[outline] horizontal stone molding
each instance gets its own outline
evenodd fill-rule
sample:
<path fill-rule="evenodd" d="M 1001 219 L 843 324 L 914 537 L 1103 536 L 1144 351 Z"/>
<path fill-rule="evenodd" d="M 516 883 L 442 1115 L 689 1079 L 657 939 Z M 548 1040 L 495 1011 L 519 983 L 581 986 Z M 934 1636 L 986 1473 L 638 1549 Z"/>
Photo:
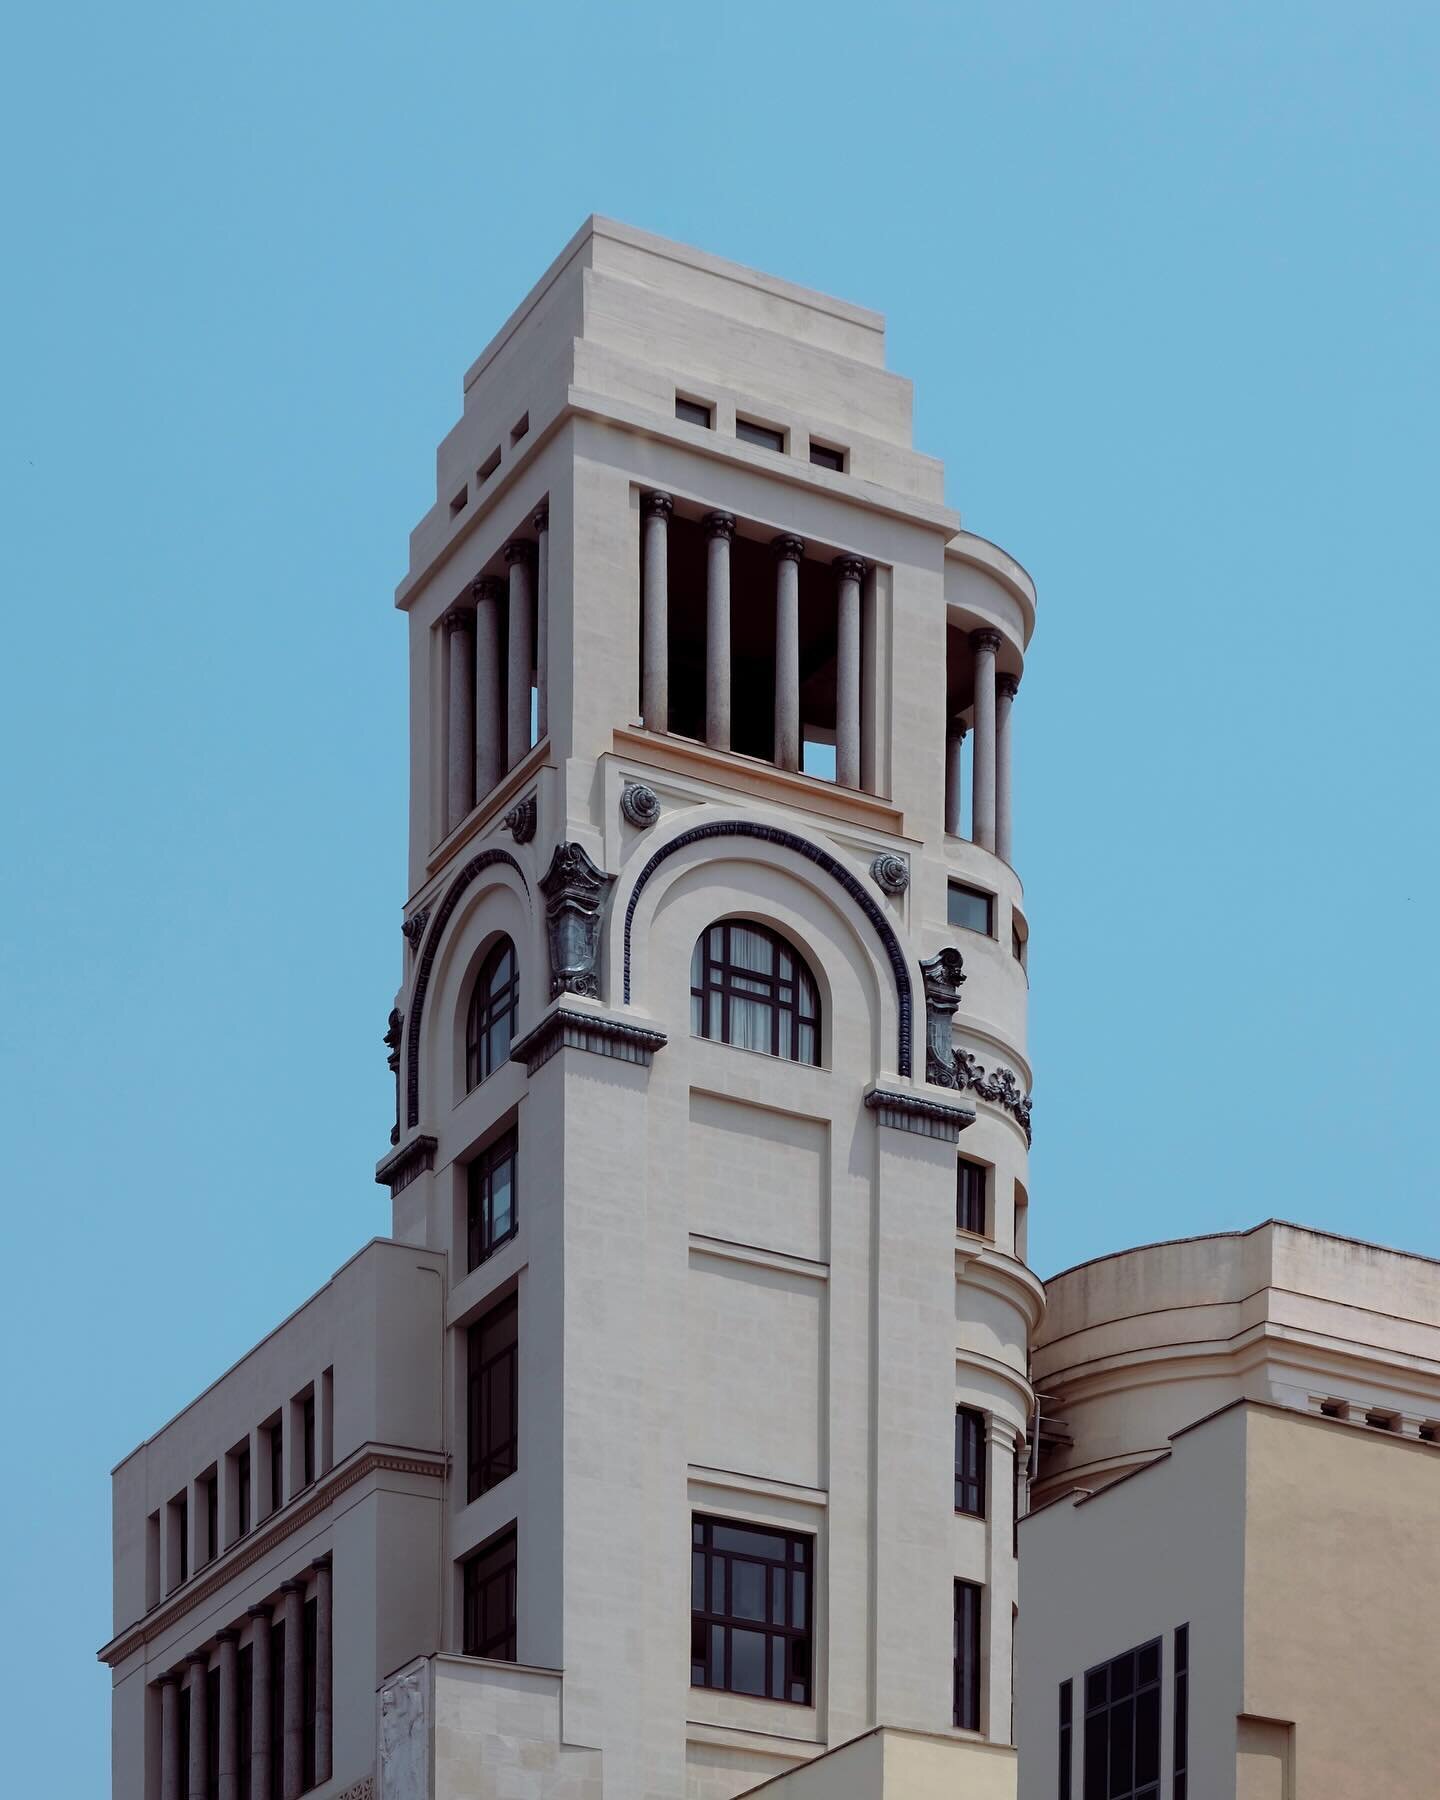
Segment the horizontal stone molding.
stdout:
<path fill-rule="evenodd" d="M 546 1014 L 535 1027 L 512 1046 L 510 1060 L 525 1064 L 527 1074 L 532 1076 L 562 1048 L 573 1048 L 649 1068 L 655 1051 L 665 1046 L 669 1039 L 664 1031 L 623 1019 L 563 1005 Z"/>
<path fill-rule="evenodd" d="M 375 1178 L 377 1184 L 389 1186 L 393 1198 L 421 1174 L 433 1170 L 435 1156 L 438 1145 L 435 1137 L 421 1133 L 384 1158 L 376 1167 Z"/>
<path fill-rule="evenodd" d="M 876 1114 L 878 1124 L 920 1136 L 956 1143 L 961 1132 L 975 1122 L 975 1108 L 936 1100 L 908 1091 L 872 1087 L 865 1092 L 864 1106 Z"/>
<path fill-rule="evenodd" d="M 176 1624 L 184 1615 L 276 1549 L 286 1539 L 322 1515 L 339 1496 L 374 1472 L 390 1472 L 443 1480 L 447 1463 L 443 1453 L 366 1445 L 317 1480 L 298 1497 L 260 1523 L 137 1623 L 115 1637 L 97 1651 L 97 1659 L 114 1667 Z"/>

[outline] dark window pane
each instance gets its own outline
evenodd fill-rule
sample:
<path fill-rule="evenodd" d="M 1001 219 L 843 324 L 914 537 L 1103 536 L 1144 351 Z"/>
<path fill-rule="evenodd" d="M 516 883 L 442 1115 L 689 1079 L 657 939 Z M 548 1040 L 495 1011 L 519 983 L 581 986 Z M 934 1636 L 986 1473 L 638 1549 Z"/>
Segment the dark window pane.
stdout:
<path fill-rule="evenodd" d="M 993 895 L 952 882 L 948 889 L 948 924 L 988 935 L 993 935 Z"/>
<path fill-rule="evenodd" d="M 748 923 L 728 922 L 708 928 L 692 959 L 692 1025 L 699 1034 L 740 1047 L 812 1064 L 819 1059 L 819 1011 L 816 986 L 791 945 L 767 928 Z"/>
<path fill-rule="evenodd" d="M 730 1687 L 732 1691 L 760 1695 L 766 1694 L 766 1657 L 767 1641 L 764 1633 L 736 1628 L 731 1631 L 731 1656 Z"/>
<path fill-rule="evenodd" d="M 692 1683 L 809 1705 L 810 1631 L 808 1580 L 798 1565 L 808 1563 L 808 1540 L 790 1534 L 697 1516 L 692 1521 Z"/>
<path fill-rule="evenodd" d="M 675 405 L 675 413 L 678 420 L 707 428 L 712 426 L 712 412 L 709 406 L 677 397 Z"/>
<path fill-rule="evenodd" d="M 518 1299 L 513 1293 L 485 1314 L 467 1333 L 467 1500 L 474 1500 L 514 1472 L 518 1464 Z"/>
<path fill-rule="evenodd" d="M 1085 1800 L 1143 1800 L 1159 1790 L 1161 1644 L 1157 1639 L 1086 1673 L 1084 1732 Z M 1066 1745 L 1070 1730 L 1066 1699 L 1062 1688 L 1061 1747 L 1063 1800 L 1068 1763 Z"/>
<path fill-rule="evenodd" d="M 738 417 L 736 423 L 736 435 L 738 439 L 778 452 L 784 452 L 784 432 Z"/>
<path fill-rule="evenodd" d="M 731 1566 L 731 1612 L 734 1617 L 764 1621 L 766 1617 L 766 1569 L 761 1565 L 736 1559 Z"/>
<path fill-rule="evenodd" d="M 1158 1685 L 1142 1690 L 1135 1701 L 1135 1746 L 1134 1773 L 1137 1782 L 1152 1782 L 1158 1779 L 1160 1759 L 1160 1691 Z"/>
<path fill-rule="evenodd" d="M 836 471 L 843 471 L 845 467 L 845 453 L 840 450 L 817 444 L 812 441 L 810 447 L 809 459 L 813 465 Z"/>
<path fill-rule="evenodd" d="M 955 1438 L 954 1505 L 956 1510 L 974 1516 L 984 1517 L 986 1502 L 986 1422 L 983 1414 L 973 1409 L 963 1407 L 956 1410 Z"/>
<path fill-rule="evenodd" d="M 984 1236 L 987 1220 L 986 1191 L 986 1166 L 961 1156 L 957 1164 L 957 1228 Z"/>
<path fill-rule="evenodd" d="M 977 1584 L 957 1580 L 954 1585 L 954 1635 L 953 1722 L 958 1728 L 980 1730 L 981 1640 L 981 1589 Z"/>
<path fill-rule="evenodd" d="M 474 1269 L 515 1232 L 517 1223 L 516 1188 L 517 1137 L 513 1130 L 506 1133 L 474 1158 L 468 1168 L 468 1268 Z"/>
<path fill-rule="evenodd" d="M 511 940 L 502 937 L 486 956 L 473 986 L 466 1022 L 466 1087 L 468 1092 L 492 1074 L 508 1057 L 518 1015 L 518 965 Z"/>
<path fill-rule="evenodd" d="M 516 1657 L 516 1538 L 513 1529 L 463 1563 L 463 1653 L 513 1662 Z"/>

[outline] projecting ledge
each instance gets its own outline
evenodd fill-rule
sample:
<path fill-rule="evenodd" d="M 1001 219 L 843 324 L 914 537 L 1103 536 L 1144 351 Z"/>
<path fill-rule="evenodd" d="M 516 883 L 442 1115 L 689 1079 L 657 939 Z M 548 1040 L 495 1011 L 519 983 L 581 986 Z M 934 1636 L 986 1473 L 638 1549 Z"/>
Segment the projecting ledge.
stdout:
<path fill-rule="evenodd" d="M 922 1136 L 955 1142 L 962 1131 L 975 1122 L 977 1114 L 973 1107 L 932 1099 L 910 1090 L 892 1089 L 871 1086 L 864 1095 L 865 1107 L 876 1114 L 878 1124 Z"/>
<path fill-rule="evenodd" d="M 609 1014 L 589 1011 L 576 1006 L 561 1003 L 548 1012 L 531 1031 L 513 1045 L 509 1060 L 523 1063 L 531 1076 L 562 1048 L 575 1048 L 649 1068 L 655 1052 L 669 1041 L 664 1031 Z"/>

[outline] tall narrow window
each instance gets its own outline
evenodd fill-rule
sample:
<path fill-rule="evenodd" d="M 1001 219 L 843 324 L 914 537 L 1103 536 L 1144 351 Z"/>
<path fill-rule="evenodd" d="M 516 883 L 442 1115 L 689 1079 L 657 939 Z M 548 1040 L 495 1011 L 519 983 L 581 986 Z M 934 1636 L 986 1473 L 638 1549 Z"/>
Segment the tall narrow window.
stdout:
<path fill-rule="evenodd" d="M 981 1677 L 981 1635 L 982 1587 L 972 1582 L 956 1580 L 954 1584 L 953 1661 L 953 1722 L 956 1727 L 976 1731 L 980 1729 Z"/>
<path fill-rule="evenodd" d="M 475 1088 L 508 1060 L 518 1012 L 518 967 L 513 944 L 507 936 L 498 941 L 483 961 L 474 985 L 467 1014 L 466 1033 L 466 1092 Z"/>
<path fill-rule="evenodd" d="M 302 1483 L 307 1487 L 315 1481 L 316 1465 L 316 1409 L 315 1394 L 313 1387 L 303 1396 L 301 1408 L 302 1450 Z"/>
<path fill-rule="evenodd" d="M 252 1519 L 251 1472 L 251 1453 L 248 1442 L 236 1453 L 237 1515 L 237 1536 L 242 1537 L 250 1532 Z"/>
<path fill-rule="evenodd" d="M 469 1269 L 474 1269 L 515 1233 L 517 1226 L 517 1135 L 512 1129 L 482 1151 L 470 1164 L 467 1172 L 468 1194 L 467 1246 Z"/>
<path fill-rule="evenodd" d="M 691 1017 L 693 1034 L 807 1064 L 819 1064 L 819 1004 L 816 984 L 802 958 L 784 938 L 763 926 L 728 920 L 709 927 L 697 942 L 692 958 Z"/>
<path fill-rule="evenodd" d="M 698 1516 L 692 1520 L 692 1616 L 691 1685 L 807 1705 L 812 1701 L 812 1588 L 814 1538 Z"/>
<path fill-rule="evenodd" d="M 516 1536 L 513 1528 L 463 1563 L 463 1653 L 507 1661 L 516 1661 Z"/>
<path fill-rule="evenodd" d="M 987 1219 L 987 1166 L 960 1156 L 957 1168 L 957 1198 L 956 1221 L 957 1229 L 985 1236 Z"/>
<path fill-rule="evenodd" d="M 1176 1628 L 1174 1636 L 1174 1691 L 1172 1800 L 1188 1800 L 1188 1624 Z"/>
<path fill-rule="evenodd" d="M 468 1332 L 467 1433 L 467 1501 L 473 1501 L 515 1471 L 518 1459 L 518 1298 L 513 1293 L 483 1316 Z"/>
<path fill-rule="evenodd" d="M 202 1479 L 201 1486 L 203 1493 L 205 1509 L 205 1563 L 215 1560 L 220 1551 L 219 1528 L 219 1494 L 218 1471 L 212 1470 Z"/>
<path fill-rule="evenodd" d="M 1160 1756 L 1161 1640 L 1157 1639 L 1085 1672 L 1084 1800 L 1159 1800 Z"/>
<path fill-rule="evenodd" d="M 1059 1685 L 1058 1754 L 1058 1800 L 1072 1800 L 1073 1728 L 1073 1682 L 1067 1679 Z"/>
<path fill-rule="evenodd" d="M 983 1518 L 986 1510 L 986 1420 L 983 1412 L 967 1407 L 957 1407 L 955 1419 L 954 1506 L 956 1511 Z"/>
<path fill-rule="evenodd" d="M 279 1510 L 284 1502 L 284 1439 L 282 1419 L 277 1415 L 268 1430 L 269 1466 L 269 1495 L 271 1512 Z"/>

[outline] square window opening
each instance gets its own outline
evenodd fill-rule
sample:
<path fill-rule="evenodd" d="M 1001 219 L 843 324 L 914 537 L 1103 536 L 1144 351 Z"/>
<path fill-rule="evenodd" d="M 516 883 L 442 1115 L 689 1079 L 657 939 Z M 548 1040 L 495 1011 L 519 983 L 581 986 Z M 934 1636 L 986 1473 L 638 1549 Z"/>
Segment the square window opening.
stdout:
<path fill-rule="evenodd" d="M 738 440 L 781 454 L 785 451 L 785 431 L 751 420 L 737 416 L 736 423 L 736 436 Z"/>
<path fill-rule="evenodd" d="M 948 887 L 947 906 L 947 920 L 950 925 L 993 937 L 995 897 L 989 893 L 958 882 L 951 882 Z"/>
<path fill-rule="evenodd" d="M 677 394 L 675 402 L 675 415 L 677 420 L 708 429 L 713 428 L 713 410 L 708 404 L 686 398 Z"/>
<path fill-rule="evenodd" d="M 812 465 L 836 472 L 844 472 L 846 467 L 846 451 L 817 442 L 811 439 L 808 457 Z"/>

